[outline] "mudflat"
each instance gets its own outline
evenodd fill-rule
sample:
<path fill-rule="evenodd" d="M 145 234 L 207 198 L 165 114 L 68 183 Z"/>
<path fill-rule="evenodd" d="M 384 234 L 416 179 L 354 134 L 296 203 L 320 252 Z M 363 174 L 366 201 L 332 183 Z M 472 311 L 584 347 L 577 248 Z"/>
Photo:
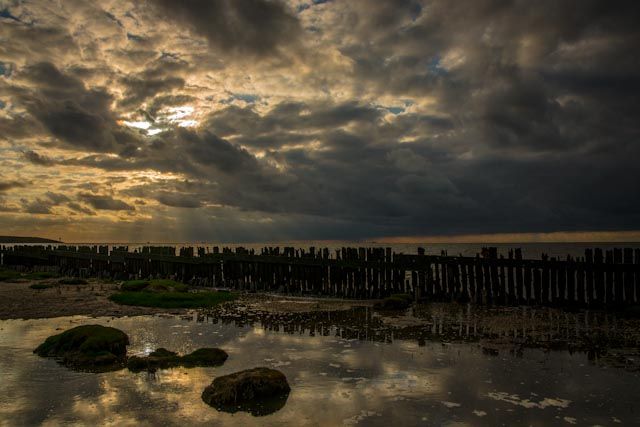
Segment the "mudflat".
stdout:
<path fill-rule="evenodd" d="M 119 291 L 119 284 L 92 279 L 86 284 L 70 285 L 59 284 L 58 279 L 33 281 L 27 280 L 16 282 L 0 282 L 0 320 L 9 319 L 31 319 L 78 315 L 120 317 L 161 313 L 178 314 L 185 314 L 190 309 L 173 309 L 120 305 L 110 300 L 109 296 Z M 376 301 L 361 301 L 320 298 L 281 296 L 266 294 L 241 294 L 236 302 L 231 304 L 258 310 L 274 312 L 300 312 L 346 310 L 355 305 L 368 306 Z M 43 289 L 31 289 L 31 284 L 52 285 L 52 287 Z"/>
<path fill-rule="evenodd" d="M 57 280 L 51 281 L 52 287 L 45 289 L 33 289 L 29 286 L 35 283 L 47 285 L 47 281 L 24 281 L 16 283 L 0 282 L 0 319 L 30 319 L 77 315 L 102 316 L 130 316 L 159 313 L 185 313 L 183 309 L 165 309 L 119 305 L 107 299 L 111 294 L 117 292 L 119 285 L 114 283 L 106 283 L 92 280 L 83 285 L 66 285 L 56 284 Z"/>

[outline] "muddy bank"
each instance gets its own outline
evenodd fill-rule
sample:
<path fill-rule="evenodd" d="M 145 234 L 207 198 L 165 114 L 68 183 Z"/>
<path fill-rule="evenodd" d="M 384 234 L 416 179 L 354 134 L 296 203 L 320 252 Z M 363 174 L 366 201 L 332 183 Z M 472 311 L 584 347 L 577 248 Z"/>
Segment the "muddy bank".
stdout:
<path fill-rule="evenodd" d="M 633 370 L 640 370 L 640 319 L 612 312 L 579 310 L 571 312 L 547 307 L 490 307 L 451 303 L 416 304 L 405 310 L 382 310 L 374 308 L 371 302 L 359 307 L 360 302 L 344 301 L 333 303 L 324 300 L 305 305 L 313 310 L 288 310 L 284 307 L 300 307 L 299 303 L 288 298 L 280 298 L 276 310 L 269 300 L 259 301 L 260 295 L 249 298 L 242 298 L 232 305 L 226 305 L 200 312 L 198 321 L 246 326 L 259 326 L 268 330 L 310 336 L 335 336 L 343 339 L 391 343 L 398 340 L 412 341 L 423 347 L 428 342 L 440 342 L 444 346 L 454 343 L 467 342 L 476 343 L 487 356 L 522 355 L 525 349 L 534 348 L 550 351 L 586 352 L 589 359 L 597 363 Z M 323 304 L 344 308 L 337 310 L 322 310 Z"/>
<path fill-rule="evenodd" d="M 418 304 L 404 310 L 381 310 L 373 308 L 377 301 L 371 300 L 365 301 L 283 296 L 268 294 L 241 294 L 237 300 L 208 310 L 164 309 L 118 305 L 107 298 L 119 289 L 117 284 L 91 281 L 85 285 L 61 285 L 36 291 L 28 286 L 34 282 L 0 283 L 0 319 L 24 318 L 29 319 L 79 315 L 120 317 L 164 313 L 178 314 L 201 321 L 226 323 L 238 326 L 259 325 L 267 329 L 299 334 L 318 335 L 334 335 L 349 339 L 384 342 L 407 340 L 423 345 L 430 341 L 448 343 L 465 341 L 477 343 L 487 355 L 521 354 L 524 348 L 586 352 L 592 360 L 636 370 L 640 370 L 640 318 L 624 313 L 582 310 L 572 311 L 546 307 L 493 307 L 448 303 Z"/>
<path fill-rule="evenodd" d="M 103 316 L 130 316 L 161 313 L 184 314 L 190 310 L 184 309 L 172 309 L 154 308 L 120 305 L 108 300 L 109 296 L 117 292 L 119 284 L 92 279 L 86 284 L 60 285 L 57 278 L 52 280 L 24 281 L 17 283 L 0 282 L 0 319 L 34 319 L 76 315 Z M 369 306 L 373 305 L 374 301 L 362 301 L 316 298 L 289 297 L 261 294 L 241 294 L 236 309 L 240 310 L 247 309 L 274 312 L 287 312 L 291 313 L 304 312 L 348 310 L 354 305 Z M 30 286 L 35 284 L 44 289 L 34 289 Z"/>
<path fill-rule="evenodd" d="M 324 298 L 305 297 L 285 296 L 272 294 L 248 293 L 241 295 L 234 306 L 238 311 L 246 310 L 273 313 L 299 313 L 325 311 L 335 311 L 348 310 L 355 306 L 364 307 L 371 307 L 379 300 L 363 300 Z"/>
<path fill-rule="evenodd" d="M 30 286 L 36 282 L 27 281 L 19 283 L 0 283 L 0 319 L 34 319 L 76 315 L 103 316 L 130 316 L 170 312 L 178 314 L 185 313 L 186 310 L 177 309 L 173 310 L 119 305 L 109 300 L 108 296 L 118 291 L 118 285 L 114 283 L 107 283 L 96 281 L 90 281 L 85 285 L 59 285 L 56 280 L 49 281 L 39 281 L 36 283 L 42 284 L 50 283 L 53 287 L 45 289 L 31 289 Z"/>

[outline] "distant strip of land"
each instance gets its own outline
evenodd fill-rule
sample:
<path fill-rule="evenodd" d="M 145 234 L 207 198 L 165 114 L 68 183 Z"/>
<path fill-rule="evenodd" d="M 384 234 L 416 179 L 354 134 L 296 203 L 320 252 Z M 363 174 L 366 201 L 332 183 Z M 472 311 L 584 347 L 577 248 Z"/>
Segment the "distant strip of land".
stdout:
<path fill-rule="evenodd" d="M 63 243 L 59 241 L 43 238 L 35 237 L 13 236 L 0 236 L 0 243 Z"/>

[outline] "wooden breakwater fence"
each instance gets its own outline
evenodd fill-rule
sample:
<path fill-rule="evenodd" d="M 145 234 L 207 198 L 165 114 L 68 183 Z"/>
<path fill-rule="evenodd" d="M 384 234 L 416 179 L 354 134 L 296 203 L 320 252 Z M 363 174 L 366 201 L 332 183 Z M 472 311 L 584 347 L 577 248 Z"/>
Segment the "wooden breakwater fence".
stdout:
<path fill-rule="evenodd" d="M 260 253 L 240 247 L 233 249 L 181 247 L 177 256 L 175 246 L 149 246 L 130 251 L 128 247 L 88 246 L 18 246 L 0 247 L 0 261 L 5 267 L 22 268 L 53 267 L 68 275 L 107 277 L 115 279 L 150 278 L 173 278 L 196 285 L 264 292 L 366 299 L 381 298 L 400 293 L 412 294 L 418 299 L 430 301 L 465 301 L 484 304 L 529 305 L 623 306 L 637 304 L 640 298 L 640 249 L 622 248 L 608 250 L 586 249 L 583 257 L 566 257 L 561 259 L 544 255 L 539 260 L 523 259 L 521 249 L 510 250 L 507 257 L 499 255 L 496 247 L 485 248 L 474 257 L 439 255 L 427 255 L 422 247 L 413 255 L 392 252 L 391 248 L 342 248 L 334 251 L 313 248 L 303 249 L 271 247 L 261 248 Z"/>

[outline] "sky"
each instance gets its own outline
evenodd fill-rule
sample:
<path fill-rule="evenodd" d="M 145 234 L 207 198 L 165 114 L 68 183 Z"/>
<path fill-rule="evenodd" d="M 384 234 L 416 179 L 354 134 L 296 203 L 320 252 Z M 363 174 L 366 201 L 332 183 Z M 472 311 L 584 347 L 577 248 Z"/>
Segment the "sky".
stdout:
<path fill-rule="evenodd" d="M 640 3 L 634 1 L 384 0 L 196 0 L 0 1 L 0 234 L 31 235 L 74 241 L 195 241 L 250 242 L 296 240 L 356 240 L 485 239 L 568 240 L 637 240 L 640 228 Z"/>

